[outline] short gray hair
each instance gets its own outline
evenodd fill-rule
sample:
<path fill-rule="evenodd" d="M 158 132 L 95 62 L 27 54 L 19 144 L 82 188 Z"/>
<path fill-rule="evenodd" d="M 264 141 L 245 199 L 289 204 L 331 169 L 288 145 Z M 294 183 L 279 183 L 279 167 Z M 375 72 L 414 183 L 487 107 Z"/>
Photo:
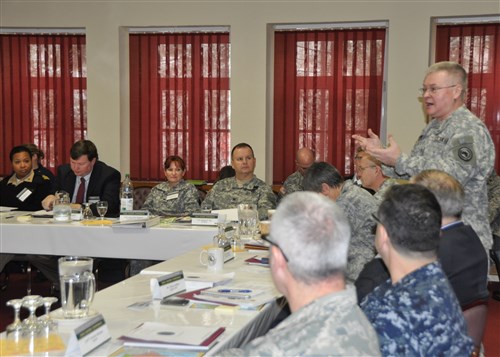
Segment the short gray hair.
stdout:
<path fill-rule="evenodd" d="M 317 193 L 309 192 L 295 192 L 285 197 L 274 214 L 272 220 L 270 232 L 270 238 L 273 242 L 277 243 L 288 260 L 288 268 L 295 279 L 308 284 L 325 280 L 335 275 L 343 277 L 347 263 L 347 254 L 351 234 L 348 220 L 342 209 L 331 200 Z"/>
<path fill-rule="evenodd" d="M 448 73 L 449 75 L 460 81 L 456 84 L 460 84 L 462 86 L 462 90 L 461 97 L 465 102 L 467 90 L 467 73 L 465 69 L 458 63 L 449 61 L 441 61 L 443 62 L 438 62 L 430 66 L 427 70 L 425 76 L 426 76 L 432 73 L 437 72 L 443 71 Z"/>
<path fill-rule="evenodd" d="M 428 170 L 425 170 L 416 175 L 411 178 L 411 182 L 417 184 L 421 185 L 429 189 L 434 194 L 440 205 L 443 217 L 453 217 L 460 218 L 461 216 L 464 204 L 464 191 L 462 185 L 452 176 L 445 172 L 439 170 L 432 169 Z"/>

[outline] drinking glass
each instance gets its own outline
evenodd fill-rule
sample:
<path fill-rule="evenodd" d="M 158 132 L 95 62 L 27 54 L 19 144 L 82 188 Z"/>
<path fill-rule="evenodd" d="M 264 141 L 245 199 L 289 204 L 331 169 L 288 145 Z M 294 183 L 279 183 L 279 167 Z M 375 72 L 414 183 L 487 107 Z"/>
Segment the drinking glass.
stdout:
<path fill-rule="evenodd" d="M 90 203 L 86 202 L 88 203 L 85 203 L 85 207 L 83 211 L 82 216 L 83 220 L 90 220 L 94 218 L 93 213 L 90 207 Z"/>
<path fill-rule="evenodd" d="M 98 201 L 97 204 L 97 210 L 101 218 L 101 220 L 104 220 L 104 217 L 108 209 L 108 202 L 106 201 Z"/>
<path fill-rule="evenodd" d="M 54 330 L 57 326 L 57 322 L 56 322 L 50 318 L 50 312 L 52 304 L 53 304 L 58 301 L 58 298 L 54 297 L 43 297 L 42 300 L 45 310 L 45 314 L 40 317 L 40 319 L 44 327 L 48 328 L 50 330 Z"/>
<path fill-rule="evenodd" d="M 14 320 L 11 324 L 7 325 L 6 330 L 7 335 L 18 333 L 22 330 L 23 325 L 20 319 L 20 309 L 22 305 L 23 300 L 21 299 L 12 299 L 8 301 L 7 301 L 6 305 L 9 306 L 13 307 L 14 311 Z"/>
<path fill-rule="evenodd" d="M 37 318 L 35 313 L 38 307 L 43 304 L 42 297 L 38 295 L 27 295 L 22 300 L 22 306 L 28 309 L 30 313 L 29 317 L 22 321 L 23 327 L 23 332 L 32 333 L 36 333 L 40 330 L 41 326 Z"/>
<path fill-rule="evenodd" d="M 238 204 L 239 234 L 240 238 L 252 238 L 258 231 L 259 220 L 258 219 L 258 213 L 257 208 L 255 204 Z"/>

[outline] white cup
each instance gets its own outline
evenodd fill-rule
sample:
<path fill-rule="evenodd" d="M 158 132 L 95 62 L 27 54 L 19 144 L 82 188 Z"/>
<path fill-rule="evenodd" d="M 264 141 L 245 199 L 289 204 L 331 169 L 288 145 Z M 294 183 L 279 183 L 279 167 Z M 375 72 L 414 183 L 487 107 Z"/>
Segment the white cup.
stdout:
<path fill-rule="evenodd" d="M 224 252 L 222 248 L 208 248 L 210 249 L 201 251 L 200 256 L 200 263 L 205 266 L 207 266 L 207 270 L 210 272 L 215 272 L 219 271 L 223 269 L 224 259 L 223 254 Z"/>

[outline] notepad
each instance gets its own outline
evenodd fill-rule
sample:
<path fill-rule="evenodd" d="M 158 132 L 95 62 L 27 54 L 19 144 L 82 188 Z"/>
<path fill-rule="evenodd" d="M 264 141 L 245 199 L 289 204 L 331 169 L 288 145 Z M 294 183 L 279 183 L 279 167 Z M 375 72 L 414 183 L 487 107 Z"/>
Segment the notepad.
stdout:
<path fill-rule="evenodd" d="M 199 351 L 207 351 L 216 343 L 219 336 L 225 331 L 225 327 L 188 326 L 180 326 L 154 322 L 145 322 L 133 330 L 126 334 L 118 338 L 124 342 L 124 345 L 129 346 L 158 347 L 171 349 Z"/>

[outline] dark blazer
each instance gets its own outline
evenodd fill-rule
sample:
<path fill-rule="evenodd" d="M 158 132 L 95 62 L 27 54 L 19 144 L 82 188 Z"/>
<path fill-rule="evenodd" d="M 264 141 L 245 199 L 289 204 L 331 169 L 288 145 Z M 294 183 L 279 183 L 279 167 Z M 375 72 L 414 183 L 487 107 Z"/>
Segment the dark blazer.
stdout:
<path fill-rule="evenodd" d="M 487 281 L 488 259 L 484 248 L 478 236 L 471 226 L 465 225 L 462 221 L 458 221 L 442 229 L 438 251 L 438 258 L 443 270 L 447 277 L 455 293 L 462 308 L 464 308 L 473 303 L 479 300 L 484 300 L 488 298 L 489 294 L 487 287 Z M 390 278 L 389 272 L 381 259 L 376 258 L 365 265 L 363 269 L 355 283 L 357 289 L 358 299 L 358 304 L 369 293 L 386 280 Z"/>
<path fill-rule="evenodd" d="M 487 288 L 488 258 L 485 250 L 478 236 L 471 226 L 467 225 L 459 221 L 443 229 L 440 242 L 438 256 L 443 269 L 455 292 L 461 306 L 464 307 L 478 300 L 487 300 L 489 296 L 489 292 Z"/>
<path fill-rule="evenodd" d="M 84 203 L 88 200 L 89 197 L 99 197 L 99 200 L 103 200 L 108 202 L 108 210 L 105 216 L 115 217 L 119 215 L 120 205 L 120 200 L 119 196 L 121 180 L 120 172 L 100 161 L 96 161 L 91 174 Z M 72 198 L 75 188 L 76 177 L 69 164 L 65 164 L 58 167 L 57 171 L 56 190 L 63 190 L 69 193 Z M 91 208 L 95 216 L 98 216 L 95 204 L 91 204 Z"/>
<path fill-rule="evenodd" d="M 32 182 L 23 182 L 16 186 L 7 184 L 12 175 L 5 177 L 0 183 L 0 206 L 16 207 L 20 210 L 25 211 L 33 211 L 42 210 L 43 208 L 41 204 L 42 200 L 51 193 L 51 186 L 52 188 L 51 180 L 47 177 L 35 172 Z M 20 201 L 17 196 L 23 189 L 29 189 L 32 193 L 24 201 Z"/>

